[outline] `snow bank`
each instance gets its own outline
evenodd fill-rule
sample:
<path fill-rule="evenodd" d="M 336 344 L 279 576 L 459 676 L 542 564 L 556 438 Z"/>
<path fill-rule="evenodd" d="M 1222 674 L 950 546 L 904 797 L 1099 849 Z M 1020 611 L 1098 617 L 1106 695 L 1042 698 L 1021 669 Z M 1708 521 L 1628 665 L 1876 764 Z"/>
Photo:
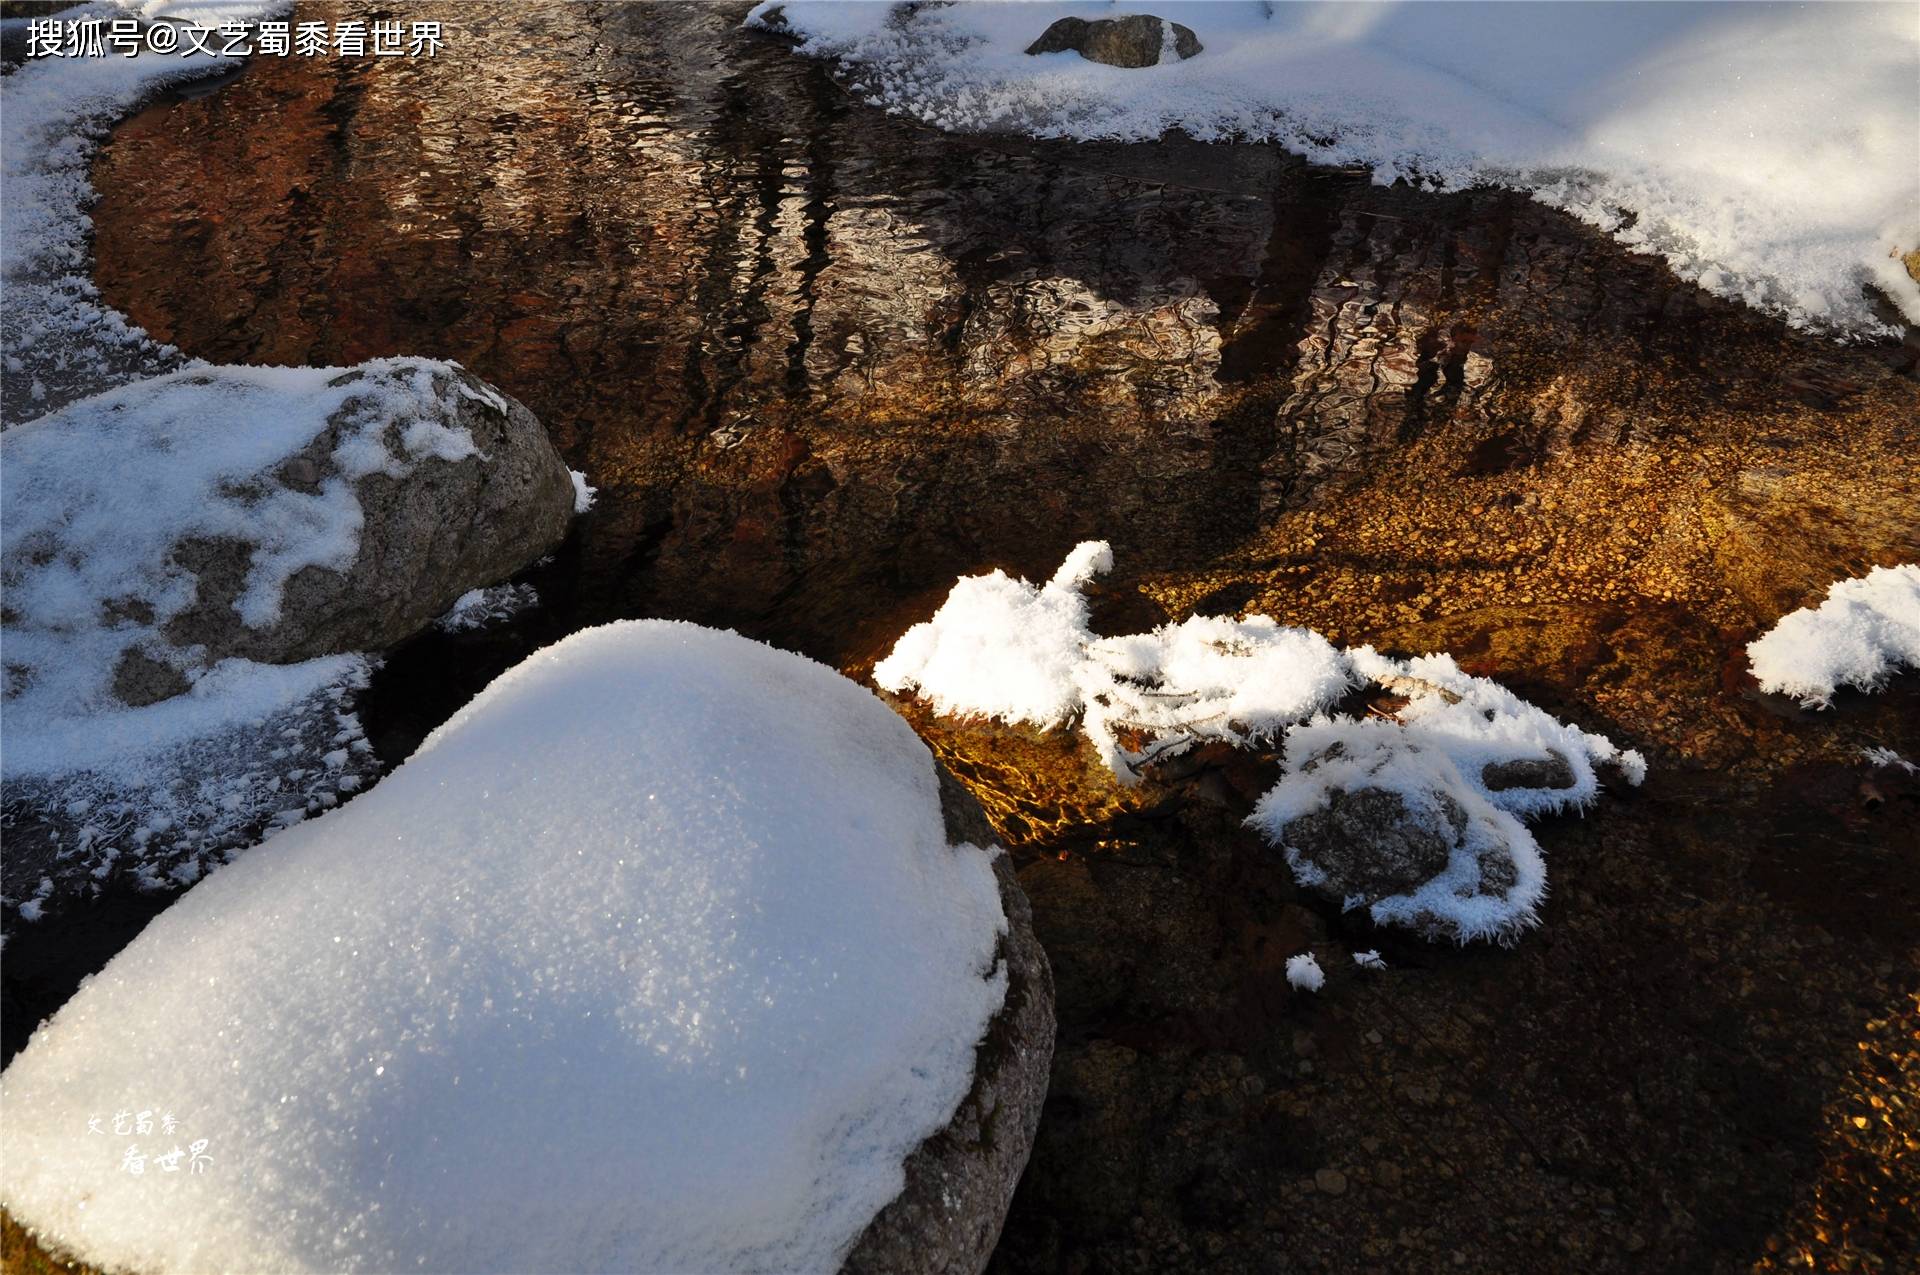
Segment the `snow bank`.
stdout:
<path fill-rule="evenodd" d="M 1600 736 L 1559 721 L 1489 680 L 1468 675 L 1446 654 L 1391 660 L 1364 646 L 1342 652 L 1313 631 L 1283 626 L 1268 617 L 1195 617 L 1142 634 L 1096 637 L 1080 589 L 1113 562 L 1105 541 L 1077 547 L 1052 581 L 1040 588 L 998 572 L 960 579 L 931 620 L 912 627 L 873 673 L 882 689 L 917 693 L 941 711 L 1051 727 L 1075 720 L 1122 783 L 1137 782 L 1142 768 L 1204 742 L 1263 746 L 1285 733 L 1284 777 L 1257 805 L 1248 822 L 1284 848 L 1298 879 L 1370 909 L 1375 919 L 1459 939 L 1505 938 L 1533 922 L 1547 883 L 1539 848 L 1521 820 L 1588 805 L 1599 795 L 1603 766 L 1635 785 L 1645 777 L 1644 759 Z M 1365 789 L 1384 794 L 1391 818 L 1426 827 L 1439 859 L 1406 888 L 1350 896 L 1325 865 L 1289 841 L 1301 821 L 1328 811 L 1345 795 Z M 1403 700 L 1392 722 L 1328 714 L 1352 689 L 1370 683 Z M 1339 823 L 1337 852 L 1361 878 L 1390 879 L 1351 845 L 1356 835 L 1389 830 L 1375 820 Z M 1423 864 L 1417 854 L 1397 868 L 1402 876 Z"/>
<path fill-rule="evenodd" d="M 1764 691 L 1793 695 L 1808 707 L 1826 707 L 1841 686 L 1873 691 L 1903 667 L 1920 668 L 1920 565 L 1904 565 L 1891 568 L 1873 568 L 1866 577 L 1834 583 L 1821 605 L 1792 612 L 1747 647 L 1751 671 Z"/>
<path fill-rule="evenodd" d="M 856 93 L 877 105 L 947 129 L 1024 132 L 1049 137 L 1150 139 L 1175 126 L 1203 139 L 1271 139 L 1320 162 L 1368 165 L 1383 185 L 1400 178 L 1450 189 L 1488 182 L 1518 188 L 1669 262 L 1680 277 L 1779 314 L 1795 325 L 1864 335 L 1884 331 L 1860 288 L 1872 281 L 1920 323 L 1920 289 L 1894 257 L 1920 246 L 1920 180 L 1913 160 L 1920 135 L 1920 30 L 1911 4 L 1332 3 L 1022 4 L 893 5 L 769 0 L 747 22 L 798 35 L 800 53 L 835 60 Z M 1205 49 L 1187 61 L 1129 70 L 1094 64 L 1071 52 L 1028 57 L 1023 50 L 1058 17 L 1107 18 L 1154 12 L 1192 27 Z"/>
<path fill-rule="evenodd" d="M 283 835 L 192 889 L 74 997 L 0 1077 L 0 1192 L 15 1219 L 100 1265 L 158 1273 L 209 1270 L 832 1270 L 866 1224 L 903 1186 L 902 1159 L 949 1118 L 971 1083 L 974 1047 L 1005 994 L 994 951 L 1005 925 L 988 851 L 947 845 L 932 759 L 908 727 L 875 698 L 824 667 L 734 636 L 682 624 L 640 621 L 585 631 L 541 652 L 491 685 L 366 797 Z M 129 1145 L 152 1157 L 204 1139 L 205 1172 L 122 1171 Z M 112 1137 L 115 1113 L 152 1110 L 149 1136 Z"/>

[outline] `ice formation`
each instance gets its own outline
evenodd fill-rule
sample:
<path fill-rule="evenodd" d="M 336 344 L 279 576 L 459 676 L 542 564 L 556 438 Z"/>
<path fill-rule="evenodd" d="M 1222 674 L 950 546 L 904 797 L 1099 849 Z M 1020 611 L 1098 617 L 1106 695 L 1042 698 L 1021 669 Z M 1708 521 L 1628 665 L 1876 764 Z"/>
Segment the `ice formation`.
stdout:
<path fill-rule="evenodd" d="M 581 471 L 569 471 L 574 490 L 574 513 L 583 515 L 592 508 L 597 498 L 598 489 L 588 484 L 586 474 Z"/>
<path fill-rule="evenodd" d="M 435 626 L 445 633 L 458 633 L 491 627 L 505 622 L 538 604 L 538 593 L 534 586 L 522 582 L 474 589 L 460 596 L 443 616 L 435 621 Z"/>
<path fill-rule="evenodd" d="M 1288 959 L 1285 966 L 1286 976 L 1290 985 L 1297 989 L 1312 992 L 1321 990 L 1325 982 L 1325 975 L 1312 952 L 1295 954 Z"/>
<path fill-rule="evenodd" d="M 1268 617 L 1194 617 L 1144 633 L 1099 638 L 1090 631 L 1082 588 L 1113 563 L 1105 541 L 1080 544 L 1052 580 L 1041 587 L 995 572 L 961 579 L 932 618 L 911 628 L 873 672 L 883 690 L 917 693 L 942 711 L 1049 727 L 1075 721 L 1122 783 L 1137 782 L 1142 768 L 1205 741 L 1261 746 L 1284 736 L 1284 776 L 1256 806 L 1248 822 L 1284 849 L 1299 880 L 1369 910 L 1375 919 L 1458 940 L 1505 938 L 1533 922 L 1546 886 L 1545 864 L 1523 819 L 1585 806 L 1598 796 L 1604 766 L 1632 785 L 1644 779 L 1644 759 L 1600 736 L 1557 720 L 1488 679 L 1468 675 L 1446 654 L 1394 660 L 1366 647 L 1340 650 L 1313 631 L 1283 626 Z M 1392 722 L 1331 714 L 1341 699 L 1365 683 L 1405 700 Z M 1369 864 L 1354 848 L 1397 828 L 1421 830 L 1399 864 Z M 1331 838 L 1314 851 L 1304 843 L 1308 825 Z M 1341 802 L 1358 793 L 1371 794 L 1341 812 Z"/>
<path fill-rule="evenodd" d="M 1382 185 L 1400 179 L 1453 189 L 1489 182 L 1521 189 L 1669 262 L 1679 276 L 1807 326 L 1858 334 L 1889 332 L 1860 286 L 1871 281 L 1920 322 L 1920 288 L 1896 258 L 1920 247 L 1920 185 L 1913 154 L 1920 131 L 1920 33 L 1911 4 L 1320 3 L 1094 3 L 902 5 L 766 0 L 747 21 L 798 37 L 798 52 L 835 61 L 857 96 L 947 130 L 1024 132 L 1048 137 L 1150 139 L 1174 127 L 1200 138 L 1273 140 L 1322 163 L 1367 165 Z M 1205 50 L 1191 59 L 1133 70 L 1096 64 L 1070 51 L 1029 57 L 1025 47 L 1059 17 L 1109 18 L 1152 12 L 1192 27 Z"/>
<path fill-rule="evenodd" d="M 1005 995 L 995 950 L 1005 924 L 988 849 L 947 844 L 933 759 L 909 727 L 874 696 L 824 667 L 734 635 L 671 622 L 628 622 L 582 632 L 535 655 L 484 690 L 366 796 L 279 836 L 188 891 L 41 1028 L 0 1079 L 0 1198 L 16 1220 L 97 1265 L 159 1274 L 213 1270 L 541 1270 L 830 1271 L 903 1182 L 902 1160 L 949 1119 L 972 1082 L 975 1046 Z M 197 1143 L 208 1162 L 191 1174 L 184 1153 Z"/>
<path fill-rule="evenodd" d="M 1902 668 L 1920 668 L 1920 564 L 1873 568 L 1865 577 L 1834 583 L 1820 605 L 1790 613 L 1747 647 L 1751 670 L 1763 690 L 1795 696 L 1807 707 L 1826 707 L 1841 686 L 1874 691 Z"/>

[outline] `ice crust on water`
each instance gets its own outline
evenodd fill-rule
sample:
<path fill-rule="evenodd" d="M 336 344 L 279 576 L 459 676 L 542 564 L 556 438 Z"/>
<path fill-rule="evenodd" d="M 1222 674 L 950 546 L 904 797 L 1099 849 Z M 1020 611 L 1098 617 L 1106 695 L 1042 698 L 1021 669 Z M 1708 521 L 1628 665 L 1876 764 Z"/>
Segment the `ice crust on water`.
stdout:
<path fill-rule="evenodd" d="M 1417 816 L 1445 794 L 1466 814 L 1467 827 L 1445 868 L 1416 890 L 1372 902 L 1375 920 L 1431 928 L 1433 920 L 1460 939 L 1508 938 L 1534 920 L 1547 883 L 1544 861 L 1522 819 L 1585 806 L 1598 796 L 1603 764 L 1634 785 L 1645 777 L 1645 759 L 1600 736 L 1561 722 L 1486 678 L 1470 676 L 1445 654 L 1393 660 L 1365 646 L 1342 651 L 1311 630 L 1286 627 L 1267 617 L 1195 617 L 1143 633 L 1099 638 L 1090 631 L 1083 587 L 1113 564 L 1105 541 L 1078 545 L 1052 580 L 1040 587 L 999 572 L 960 579 L 931 619 L 911 627 L 873 673 L 883 690 L 918 694 L 943 712 L 1051 727 L 1076 721 L 1121 782 L 1137 782 L 1142 767 L 1205 742 L 1263 746 L 1285 735 L 1282 780 L 1259 801 L 1248 822 L 1284 848 L 1288 824 L 1325 806 L 1336 792 L 1364 786 L 1395 792 Z M 1405 699 L 1393 723 L 1330 712 L 1351 689 L 1372 682 Z M 1487 767 L 1559 768 L 1561 784 L 1488 784 Z M 1320 880 L 1311 864 L 1287 847 L 1288 860 L 1305 884 Z M 1483 862 L 1503 864 L 1498 888 L 1483 882 Z M 1145 739 L 1135 752 L 1124 741 Z"/>
<path fill-rule="evenodd" d="M 671 622 L 628 622 L 578 633 L 502 676 L 365 797 L 283 834 L 187 892 L 48 1022 L 0 1079 L 0 1195 L 16 1219 L 98 1264 L 142 1271 L 830 1270 L 903 1183 L 903 1159 L 947 1121 L 972 1082 L 975 1046 L 1005 996 L 995 948 L 1005 926 L 988 849 L 947 845 L 931 754 L 877 698 L 824 667 L 733 635 Z M 215 1159 L 208 1172 L 160 1180 L 119 1171 L 126 1139 L 88 1134 L 89 1117 L 164 1107 Z"/>
<path fill-rule="evenodd" d="M 798 36 L 800 54 L 834 60 L 862 99 L 945 129 L 1024 132 L 1045 137 L 1151 139 L 1174 127 L 1200 138 L 1274 140 L 1321 163 L 1368 165 L 1382 185 L 1401 179 L 1455 189 L 1486 182 L 1518 188 L 1668 262 L 1680 277 L 1811 327 L 1858 335 L 1890 333 L 1860 287 L 1872 281 L 1920 323 L 1920 289 L 1896 256 L 1920 247 L 1920 93 L 1920 30 L 1911 4 L 1529 3 L 971 3 L 937 6 L 767 0 L 747 20 Z M 1071 52 L 1029 57 L 1023 50 L 1058 17 L 1111 18 L 1150 12 L 1191 26 L 1205 49 L 1192 59 L 1132 70 L 1094 64 Z"/>
<path fill-rule="evenodd" d="M 1807 707 L 1825 707 L 1842 686 L 1873 692 L 1903 668 L 1920 668 L 1920 564 L 1873 568 L 1865 577 L 1836 582 L 1819 605 L 1790 613 L 1747 647 L 1751 671 L 1764 691 L 1794 695 Z"/>

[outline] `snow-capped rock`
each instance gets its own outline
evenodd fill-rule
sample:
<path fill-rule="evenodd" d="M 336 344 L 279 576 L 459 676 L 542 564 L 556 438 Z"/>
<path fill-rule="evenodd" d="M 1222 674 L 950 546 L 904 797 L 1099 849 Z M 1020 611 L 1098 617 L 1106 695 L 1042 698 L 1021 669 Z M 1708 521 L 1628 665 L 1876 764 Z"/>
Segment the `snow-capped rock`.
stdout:
<path fill-rule="evenodd" d="M 850 1252 L 888 1253 L 914 1228 L 927 1251 L 985 1256 L 1032 1137 L 1051 1053 L 1051 987 L 1014 886 L 983 826 L 944 798 L 933 758 L 900 717 L 828 668 L 729 634 L 668 622 L 629 622 L 577 633 L 498 679 L 367 796 L 288 832 L 208 878 L 162 915 L 47 1023 L 0 1079 L 0 1203 L 48 1246 L 104 1267 L 143 1270 L 834 1270 Z"/>

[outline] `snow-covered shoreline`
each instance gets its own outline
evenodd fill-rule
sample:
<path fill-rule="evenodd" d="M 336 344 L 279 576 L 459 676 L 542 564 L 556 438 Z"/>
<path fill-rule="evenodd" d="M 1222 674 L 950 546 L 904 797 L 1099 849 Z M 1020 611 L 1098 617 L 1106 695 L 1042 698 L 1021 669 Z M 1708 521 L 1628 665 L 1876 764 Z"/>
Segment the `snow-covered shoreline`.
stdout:
<path fill-rule="evenodd" d="M 1680 277 L 1806 328 L 1852 338 L 1890 334 L 1862 286 L 1882 290 L 1912 323 L 1920 322 L 1920 288 L 1898 257 L 1920 247 L 1920 180 L 1912 163 L 1920 137 L 1920 25 L 1906 4 L 1320 3 L 965 3 L 911 9 L 877 3 L 768 0 L 747 22 L 798 37 L 797 52 L 835 61 L 852 90 L 867 102 L 945 129 L 1080 139 L 1148 140 L 1177 127 L 1202 140 L 1273 140 L 1318 162 L 1368 166 L 1381 184 L 1401 179 L 1452 190 L 1487 183 L 1514 187 L 1605 231 L 1630 248 L 1661 255 Z M 1024 48 L 1061 15 L 1096 19 L 1157 12 L 1195 29 L 1204 51 L 1184 62 L 1130 69 L 1097 65 L 1070 51 L 1029 57 Z"/>

